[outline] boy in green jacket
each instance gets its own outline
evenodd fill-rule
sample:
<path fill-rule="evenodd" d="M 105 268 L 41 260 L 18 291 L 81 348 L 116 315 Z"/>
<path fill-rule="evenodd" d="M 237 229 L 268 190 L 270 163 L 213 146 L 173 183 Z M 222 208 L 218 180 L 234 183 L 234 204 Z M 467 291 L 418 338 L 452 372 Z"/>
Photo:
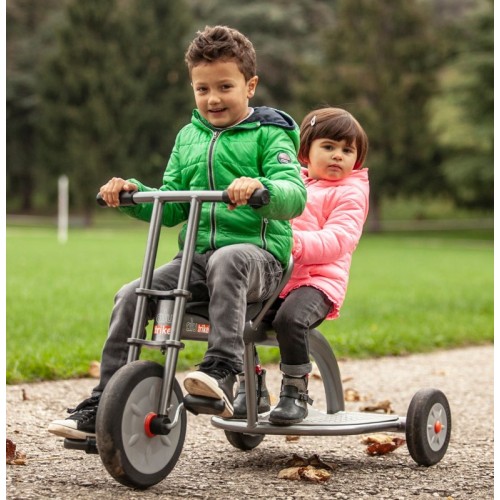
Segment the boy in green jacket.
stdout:
<path fill-rule="evenodd" d="M 233 388 L 237 374 L 243 371 L 243 330 L 247 303 L 263 301 L 276 289 L 291 253 L 292 233 L 289 220 L 299 215 L 305 207 L 306 191 L 299 174 L 300 166 L 296 156 L 299 144 L 298 126 L 287 114 L 269 107 L 249 108 L 249 101 L 254 95 L 258 81 L 255 51 L 250 41 L 236 30 L 221 25 L 200 31 L 187 49 L 186 58 L 197 108 L 193 112 L 191 122 L 179 132 L 164 175 L 161 190 L 227 190 L 232 203 L 228 206 L 221 203 L 203 203 L 190 286 L 193 301 L 208 301 L 212 327 L 208 339 L 208 348 L 199 369 L 186 377 L 184 384 L 188 393 L 224 400 L 225 406 L 222 417 L 232 417 Z M 122 287 L 117 294 L 102 355 L 100 380 L 90 396 L 71 411 L 68 419 L 52 421 L 48 431 L 65 438 L 82 439 L 95 435 L 95 421 L 100 396 L 112 375 L 126 363 L 137 297 L 135 291 L 139 284 L 137 280 Z M 146 191 L 153 190 L 135 179 L 113 178 L 99 189 L 102 197 L 111 208 L 119 205 L 118 196 L 121 191 Z M 159 290 L 176 289 L 180 265 L 179 253 L 173 261 L 155 269 L 152 288 Z M 174 226 L 187 220 L 187 205 L 182 203 L 168 203 L 164 206 L 163 225 Z M 247 201 L 254 191 L 266 187 L 270 193 L 270 205 L 257 209 L 249 208 Z M 132 217 L 149 222 L 152 208 L 150 204 L 119 208 Z M 181 229 L 179 240 L 182 251 L 186 226 Z M 153 319 L 154 306 L 152 302 L 148 316 Z"/>

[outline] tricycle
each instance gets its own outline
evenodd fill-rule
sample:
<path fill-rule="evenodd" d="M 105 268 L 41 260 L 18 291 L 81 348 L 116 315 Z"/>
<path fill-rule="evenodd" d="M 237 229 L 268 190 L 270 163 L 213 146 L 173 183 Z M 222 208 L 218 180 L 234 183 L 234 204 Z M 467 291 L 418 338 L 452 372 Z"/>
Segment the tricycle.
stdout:
<path fill-rule="evenodd" d="M 145 489 L 165 479 L 176 465 L 183 448 L 187 425 L 186 412 L 211 414 L 211 424 L 216 428 L 223 430 L 228 441 L 234 447 L 244 451 L 256 448 L 267 435 L 337 436 L 389 431 L 405 433 L 409 453 L 417 464 L 427 467 L 438 463 L 446 453 L 451 434 L 451 410 L 446 396 L 438 389 L 423 389 L 416 392 L 410 403 L 406 416 L 387 414 L 345 411 L 344 395 L 338 363 L 329 343 L 317 329 L 311 330 L 309 336 L 310 355 L 317 365 L 323 383 L 326 403 L 325 411 L 310 409 L 307 418 L 299 424 L 283 426 L 269 423 L 269 412 L 258 414 L 255 374 L 256 360 L 256 346 L 277 346 L 276 335 L 265 316 L 293 271 L 293 261 L 286 269 L 280 286 L 266 302 L 248 304 L 244 337 L 244 365 L 247 418 L 221 418 L 225 403 L 221 400 L 183 394 L 176 377 L 179 351 L 185 347 L 184 340 L 206 342 L 211 328 L 207 303 L 191 302 L 188 287 L 202 203 L 231 203 L 225 191 L 153 191 L 146 192 L 120 193 L 121 206 L 152 202 L 153 207 L 141 277 L 133 329 L 130 339 L 127 363 L 114 374 L 102 394 L 97 414 L 96 435 L 85 440 L 65 439 L 64 448 L 83 450 L 89 453 L 98 453 L 106 469 L 115 480 L 130 487 Z M 151 290 L 151 284 L 161 230 L 163 205 L 170 202 L 190 203 L 186 236 L 178 285 L 175 290 Z M 150 335 L 145 332 L 147 301 L 154 299 L 157 305 L 155 320 Z M 164 354 L 164 364 L 140 359 L 142 348 L 157 349 Z M 270 203 L 268 190 L 257 190 L 248 202 L 254 208 Z M 106 204 L 98 196 L 99 204 Z"/>

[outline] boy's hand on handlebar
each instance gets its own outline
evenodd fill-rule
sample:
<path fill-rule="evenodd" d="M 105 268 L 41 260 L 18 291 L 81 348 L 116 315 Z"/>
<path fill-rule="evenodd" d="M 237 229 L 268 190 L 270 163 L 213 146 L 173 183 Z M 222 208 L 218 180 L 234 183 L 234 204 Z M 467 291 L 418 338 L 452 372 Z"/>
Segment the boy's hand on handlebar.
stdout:
<path fill-rule="evenodd" d="M 101 186 L 99 193 L 108 206 L 113 207 L 118 207 L 120 203 L 119 200 L 119 193 L 122 191 L 127 191 L 129 192 L 138 190 L 136 185 L 121 178 L 113 177 L 105 185 Z"/>
<path fill-rule="evenodd" d="M 236 179 L 231 183 L 227 189 L 227 192 L 232 203 L 228 206 L 229 210 L 234 210 L 238 206 L 247 204 L 248 200 L 257 189 L 263 189 L 264 185 L 256 179 L 247 177 L 242 177 L 237 179 Z"/>

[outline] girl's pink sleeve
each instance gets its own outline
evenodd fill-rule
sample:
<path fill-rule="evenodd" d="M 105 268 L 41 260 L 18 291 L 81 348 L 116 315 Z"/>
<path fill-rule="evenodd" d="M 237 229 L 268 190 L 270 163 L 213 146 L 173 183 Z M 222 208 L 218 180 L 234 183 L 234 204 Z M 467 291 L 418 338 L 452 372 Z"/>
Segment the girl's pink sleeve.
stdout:
<path fill-rule="evenodd" d="M 366 201 L 364 196 L 343 196 L 330 214 L 324 226 L 320 229 L 308 230 L 304 228 L 294 230 L 294 246 L 293 253 L 294 259 L 304 265 L 319 264 L 326 264 L 332 262 L 347 253 L 352 253 L 356 247 L 361 236 L 367 213 Z"/>

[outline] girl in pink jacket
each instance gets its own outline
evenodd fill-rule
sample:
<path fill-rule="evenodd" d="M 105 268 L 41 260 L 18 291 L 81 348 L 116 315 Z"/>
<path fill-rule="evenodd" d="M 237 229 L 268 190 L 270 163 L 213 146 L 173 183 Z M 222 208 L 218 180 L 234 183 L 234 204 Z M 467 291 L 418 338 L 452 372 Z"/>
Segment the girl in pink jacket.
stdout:
<path fill-rule="evenodd" d="M 307 388 L 308 376 L 312 368 L 309 357 L 308 332 L 324 320 L 337 318 L 345 296 L 352 256 L 361 236 L 369 205 L 369 189 L 368 170 L 363 167 L 368 148 L 368 140 L 365 132 L 356 119 L 343 109 L 329 107 L 310 112 L 304 119 L 301 125 L 299 159 L 304 166 L 302 174 L 307 191 L 307 204 L 303 213 L 292 221 L 294 236 L 294 268 L 292 276 L 281 294 L 273 326 L 277 333 L 281 358 L 280 368 L 283 373 L 280 400 L 269 416 L 270 423 L 283 425 L 299 423 L 307 416 L 307 404 L 312 402 L 308 396 Z"/>

